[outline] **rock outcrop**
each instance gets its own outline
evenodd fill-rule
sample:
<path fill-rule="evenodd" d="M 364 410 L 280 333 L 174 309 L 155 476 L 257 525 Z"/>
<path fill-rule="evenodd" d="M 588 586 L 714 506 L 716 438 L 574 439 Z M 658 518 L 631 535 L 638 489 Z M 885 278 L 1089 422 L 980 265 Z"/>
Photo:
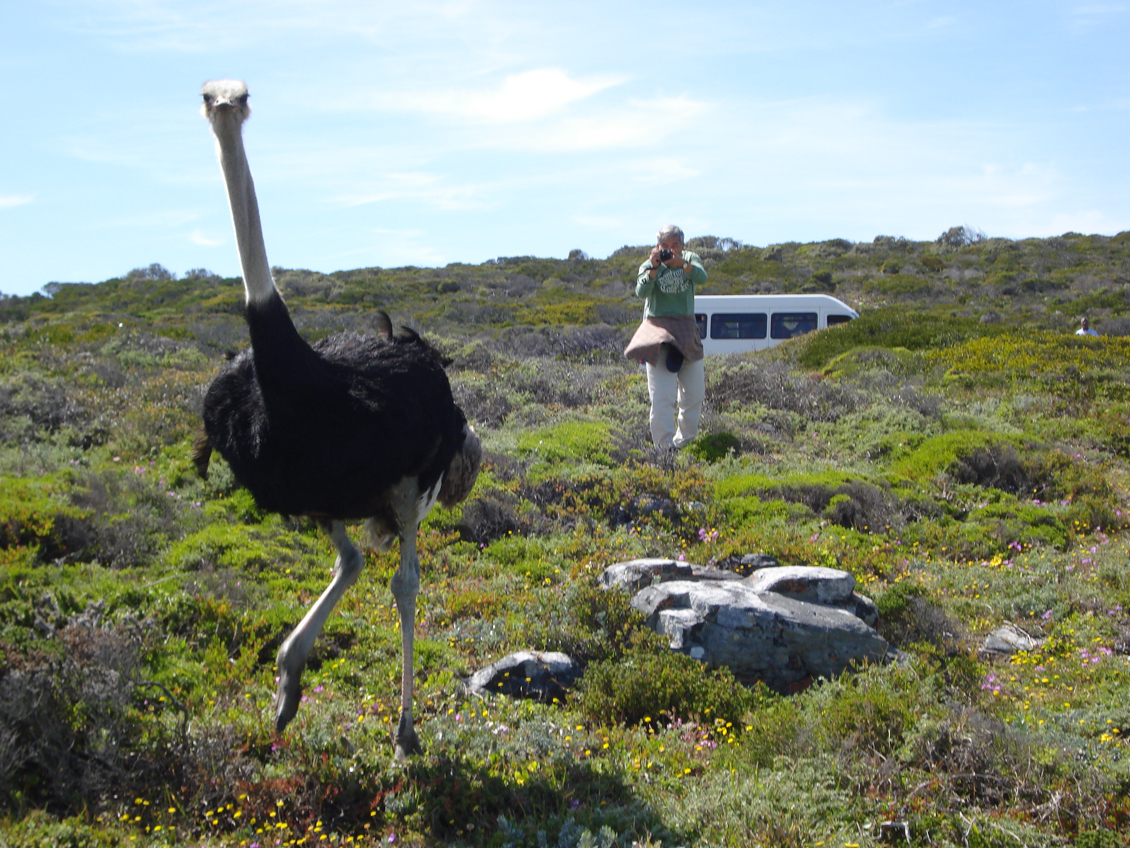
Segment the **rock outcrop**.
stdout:
<path fill-rule="evenodd" d="M 649 559 L 616 564 L 605 571 L 601 579 L 606 588 L 620 587 L 634 593 L 630 604 L 646 616 L 650 627 L 669 638 L 671 647 L 711 665 L 728 667 L 744 682 L 760 681 L 781 693 L 799 691 L 818 677 L 831 677 L 844 671 L 854 662 L 891 660 L 894 654 L 876 629 L 878 617 L 874 604 L 854 591 L 855 580 L 849 573 L 833 569 L 806 567 L 765 567 L 744 578 L 736 573 L 669 560 Z"/>

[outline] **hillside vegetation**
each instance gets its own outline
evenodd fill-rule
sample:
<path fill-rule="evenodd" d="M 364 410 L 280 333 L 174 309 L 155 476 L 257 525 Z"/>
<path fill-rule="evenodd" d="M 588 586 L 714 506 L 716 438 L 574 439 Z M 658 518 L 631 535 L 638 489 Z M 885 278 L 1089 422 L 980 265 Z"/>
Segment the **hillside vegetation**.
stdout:
<path fill-rule="evenodd" d="M 301 332 L 311 340 L 339 331 L 375 332 L 377 309 L 422 332 L 447 355 L 455 395 L 484 441 L 484 468 L 471 499 L 453 510 L 435 510 L 420 530 L 422 581 L 417 624 L 417 725 L 427 754 L 396 768 L 388 737 L 398 707 L 399 639 L 389 583 L 398 554 L 368 552 L 365 572 L 330 619 L 305 672 L 305 703 L 282 737 L 271 729 L 277 646 L 328 582 L 333 550 L 311 522 L 262 514 L 219 458 L 204 482 L 190 461 L 201 396 L 226 353 L 246 345 L 241 282 L 197 270 L 178 280 L 157 264 L 99 284 L 49 284 L 44 295 L 0 299 L 0 845 L 86 846 L 180 845 L 723 846 L 1125 846 L 1130 833 L 1130 262 L 1130 233 L 1008 241 L 955 227 L 931 243 L 894 238 L 753 247 L 709 236 L 690 241 L 711 274 L 705 293 L 829 292 L 860 311 L 860 319 L 753 355 L 709 358 L 703 434 L 673 459 L 655 456 L 648 445 L 646 380 L 620 353 L 642 312 L 630 289 L 647 247 L 624 247 L 607 259 L 508 257 L 475 266 L 274 272 Z M 847 569 L 882 612 L 881 632 L 907 661 L 862 669 L 786 698 L 669 651 L 617 594 L 599 591 L 595 578 L 607 564 L 646 555 L 717 564 L 744 553 L 769 553 L 782 563 Z M 565 651 L 588 665 L 582 684 L 563 704 L 469 698 L 459 680 L 507 653 L 524 648 Z M 991 662 L 977 651 L 987 633 L 1008 622 L 1043 640 L 1038 649 Z M 1101 337 L 1073 335 L 1084 314 Z"/>

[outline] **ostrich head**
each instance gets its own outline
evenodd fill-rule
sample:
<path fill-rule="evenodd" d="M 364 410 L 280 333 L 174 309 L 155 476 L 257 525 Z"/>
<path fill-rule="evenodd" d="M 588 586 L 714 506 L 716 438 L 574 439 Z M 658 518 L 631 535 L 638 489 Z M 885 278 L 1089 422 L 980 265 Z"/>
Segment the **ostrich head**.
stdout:
<path fill-rule="evenodd" d="M 205 83 L 202 89 L 203 104 L 202 113 L 217 130 L 221 122 L 230 123 L 237 127 L 243 123 L 250 114 L 250 108 L 248 103 L 249 95 L 246 84 L 238 80 L 218 80 Z"/>

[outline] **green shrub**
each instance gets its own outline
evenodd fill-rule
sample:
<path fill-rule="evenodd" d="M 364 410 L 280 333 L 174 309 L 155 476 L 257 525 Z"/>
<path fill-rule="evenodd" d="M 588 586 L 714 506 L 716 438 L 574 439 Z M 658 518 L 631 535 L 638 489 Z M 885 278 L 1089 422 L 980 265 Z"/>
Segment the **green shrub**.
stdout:
<path fill-rule="evenodd" d="M 723 431 L 701 435 L 684 449 L 693 456 L 708 462 L 713 462 L 726 456 L 732 451 L 736 453 L 740 450 L 741 442 L 739 438 L 731 433 Z"/>
<path fill-rule="evenodd" d="M 521 435 L 516 446 L 521 454 L 550 463 L 582 460 L 604 465 L 612 465 L 609 455 L 611 427 L 608 423 L 601 421 L 571 420 Z"/>
<path fill-rule="evenodd" d="M 914 582 L 902 581 L 893 584 L 874 598 L 880 617 L 879 631 L 893 647 L 908 648 L 916 644 L 927 645 L 944 654 L 958 644 L 962 631 L 960 624 L 949 618 L 943 609 L 930 600 L 924 587 Z"/>
<path fill-rule="evenodd" d="M 892 307 L 885 307 L 865 312 L 857 319 L 837 327 L 835 332 L 807 334 L 795 348 L 798 362 L 805 367 L 822 368 L 837 356 L 860 347 L 902 348 L 910 351 L 945 350 L 968 340 L 1003 335 L 1009 328 L 986 324 L 969 319 Z"/>
<path fill-rule="evenodd" d="M 483 554 L 496 562 L 509 572 L 525 578 L 527 582 L 538 583 L 553 577 L 557 570 L 556 566 L 546 558 L 544 548 L 538 541 L 509 534 L 486 546 Z"/>
<path fill-rule="evenodd" d="M 51 559 L 69 552 L 59 526 L 65 518 L 76 518 L 82 513 L 67 504 L 61 494 L 64 484 L 59 477 L 53 475 L 48 477 L 27 478 L 0 476 L 0 548 L 31 546 L 38 547 L 44 559 Z"/>
<path fill-rule="evenodd" d="M 740 359 L 730 358 L 723 367 L 710 369 L 707 379 L 706 402 L 714 408 L 746 409 L 756 404 L 768 409 L 785 411 L 799 415 L 810 421 L 835 421 L 856 410 L 862 399 L 858 393 L 838 381 L 819 379 L 794 373 L 785 361 Z"/>
<path fill-rule="evenodd" d="M 1081 830 L 1075 837 L 1073 841 L 1074 848 L 1125 848 L 1127 843 L 1125 839 L 1113 831 L 1105 829 Z"/>
<path fill-rule="evenodd" d="M 754 526 L 768 526 L 775 523 L 781 526 L 793 515 L 794 511 L 785 501 L 778 499 L 763 500 L 755 495 L 732 497 L 720 501 L 719 508 L 729 525 L 737 527 Z"/>
<path fill-rule="evenodd" d="M 210 525 L 170 546 L 163 558 L 172 567 L 179 571 L 194 571 L 211 568 L 232 569 L 252 576 L 267 568 L 284 566 L 295 561 L 293 547 L 284 539 L 277 539 L 256 526 L 219 524 Z"/>
<path fill-rule="evenodd" d="M 711 724 L 718 720 L 738 725 L 745 715 L 770 696 L 762 688 L 750 689 L 740 684 L 728 669 L 712 669 L 686 655 L 658 645 L 634 649 L 618 659 L 595 662 L 587 668 L 580 687 L 579 705 L 583 713 L 594 723 L 614 722 L 623 724 L 664 723 L 680 720 Z"/>
<path fill-rule="evenodd" d="M 924 440 L 893 465 L 893 473 L 914 480 L 927 480 L 952 467 L 959 466 L 962 461 L 980 451 L 987 451 L 990 458 L 993 454 L 993 449 L 1000 450 L 1001 440 L 992 434 L 979 430 L 964 429 L 947 432 Z M 973 477 L 969 482 L 976 482 L 976 474 L 971 472 L 968 476 Z"/>
<path fill-rule="evenodd" d="M 38 848 L 118 848 L 130 844 L 128 837 L 108 830 L 103 826 L 89 824 L 79 817 L 59 820 L 42 811 L 31 811 L 23 820 L 13 824 L 3 836 L 11 846 L 24 846 Z"/>
<path fill-rule="evenodd" d="M 545 650 L 557 650 L 567 653 L 581 663 L 607 662 L 614 663 L 634 646 L 650 643 L 658 644 L 659 638 L 644 625 L 643 617 L 629 606 L 629 595 L 625 592 L 604 590 L 592 579 L 583 578 L 572 580 L 538 600 L 525 618 L 524 626 L 514 638 Z"/>
<path fill-rule="evenodd" d="M 853 751 L 888 756 L 902 745 L 904 736 L 915 724 L 920 703 L 916 691 L 925 684 L 912 670 L 892 666 L 868 666 L 857 673 L 820 681 L 800 695 L 797 709 L 805 717 L 800 726 L 805 726 L 817 750 L 830 753 Z"/>

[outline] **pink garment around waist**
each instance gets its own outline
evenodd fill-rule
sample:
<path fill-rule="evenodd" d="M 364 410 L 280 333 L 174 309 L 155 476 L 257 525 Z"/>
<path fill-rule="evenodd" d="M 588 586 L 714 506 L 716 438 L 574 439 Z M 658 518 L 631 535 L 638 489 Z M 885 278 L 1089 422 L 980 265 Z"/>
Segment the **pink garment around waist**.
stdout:
<path fill-rule="evenodd" d="M 703 346 L 699 337 L 697 325 L 693 316 L 674 316 L 672 317 L 651 317 L 645 318 L 635 333 L 624 353 L 627 358 L 647 361 L 652 366 L 657 366 L 661 345 L 670 344 L 679 350 L 688 361 L 698 361 L 704 358 Z"/>

